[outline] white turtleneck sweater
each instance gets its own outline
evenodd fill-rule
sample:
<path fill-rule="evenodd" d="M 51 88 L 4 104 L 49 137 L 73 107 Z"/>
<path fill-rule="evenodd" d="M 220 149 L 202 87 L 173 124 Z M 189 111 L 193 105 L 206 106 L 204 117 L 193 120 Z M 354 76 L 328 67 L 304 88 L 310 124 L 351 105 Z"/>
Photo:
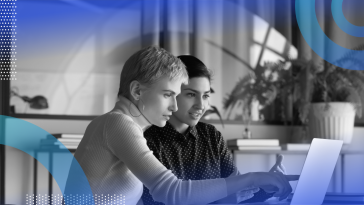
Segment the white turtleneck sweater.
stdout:
<path fill-rule="evenodd" d="M 206 204 L 227 196 L 227 189 L 225 179 L 219 179 L 187 181 L 183 181 L 179 179 L 169 170 L 165 168 L 153 154 L 148 147 L 145 139 L 143 136 L 143 130 L 150 126 L 149 122 L 141 115 L 138 117 L 134 117 L 130 114 L 130 110 L 135 115 L 140 111 L 127 99 L 122 97 L 116 104 L 113 110 L 93 120 L 88 126 L 84 136 L 75 154 L 75 157 L 82 168 L 88 180 L 94 195 L 121 195 L 125 196 L 125 205 L 135 205 L 141 197 L 143 190 L 143 184 L 147 187 L 155 200 L 163 202 L 168 205 L 179 204 Z"/>

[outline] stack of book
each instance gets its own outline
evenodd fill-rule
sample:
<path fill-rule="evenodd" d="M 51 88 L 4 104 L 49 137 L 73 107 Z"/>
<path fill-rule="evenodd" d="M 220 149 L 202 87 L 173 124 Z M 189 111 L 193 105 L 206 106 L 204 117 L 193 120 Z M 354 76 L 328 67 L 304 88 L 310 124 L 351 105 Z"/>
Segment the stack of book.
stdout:
<path fill-rule="evenodd" d="M 64 149 L 77 149 L 78 146 L 83 136 L 83 134 L 53 134 L 46 137 L 48 138 L 45 139 L 41 139 L 40 149 L 51 149 L 55 148 Z"/>
<path fill-rule="evenodd" d="M 239 138 L 241 139 L 235 139 L 227 140 L 227 145 L 229 149 L 236 150 L 281 150 L 281 148 L 279 145 L 279 140 L 277 139 L 243 139 Z"/>
<path fill-rule="evenodd" d="M 300 151 L 308 151 L 310 147 L 310 144 L 302 143 L 289 143 L 281 145 L 282 149 L 285 150 Z"/>

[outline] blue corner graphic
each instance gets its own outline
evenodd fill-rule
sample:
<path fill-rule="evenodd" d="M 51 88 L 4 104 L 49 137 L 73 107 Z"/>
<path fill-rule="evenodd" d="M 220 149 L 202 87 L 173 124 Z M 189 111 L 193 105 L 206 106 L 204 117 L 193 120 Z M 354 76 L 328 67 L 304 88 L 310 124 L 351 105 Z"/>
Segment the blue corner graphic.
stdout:
<path fill-rule="evenodd" d="M 304 38 L 308 44 L 312 49 L 315 52 L 322 58 L 330 63 L 343 68 L 354 70 L 363 70 L 364 68 L 360 65 L 363 65 L 364 58 L 360 57 L 364 55 L 364 51 L 360 50 L 353 50 L 345 48 L 339 45 L 334 42 L 324 33 L 319 24 L 316 16 L 315 5 L 316 0 L 295 0 L 295 7 L 297 23 Z M 344 15 L 342 11 L 342 4 L 343 0 L 332 0 L 331 5 L 332 13 L 336 23 L 342 30 L 350 35 L 358 37 L 364 37 L 364 27 L 355 26 L 346 20 Z M 353 64 L 349 65 L 345 65 L 339 64 L 338 58 L 339 59 L 347 55 L 349 53 L 353 56 L 357 56 L 356 60 L 360 61 L 360 63 Z"/>
<path fill-rule="evenodd" d="M 8 116 L 0 115 L 0 122 L 5 123 L 5 135 L 0 137 L 4 140 L 1 144 L 15 148 L 24 152 L 36 159 L 46 167 L 48 167 L 48 160 L 43 157 L 38 157 L 34 155 L 34 151 L 40 149 L 40 139 L 50 135 L 50 133 L 35 125 L 26 121 Z M 63 195 L 72 196 L 93 196 L 90 186 L 85 174 L 77 161 L 72 154 L 68 150 L 58 157 L 57 158 L 57 163 L 62 164 L 71 164 L 71 166 L 61 166 L 56 170 L 51 170 L 50 172 L 58 184 Z M 72 204 L 74 199 L 71 197 L 64 197 L 65 201 L 65 204 Z M 93 197 L 88 197 L 89 200 L 83 204 L 93 205 L 94 201 Z M 60 148 L 54 148 L 54 150 L 49 151 L 55 151 Z M 54 140 L 58 141 L 55 137 Z"/>

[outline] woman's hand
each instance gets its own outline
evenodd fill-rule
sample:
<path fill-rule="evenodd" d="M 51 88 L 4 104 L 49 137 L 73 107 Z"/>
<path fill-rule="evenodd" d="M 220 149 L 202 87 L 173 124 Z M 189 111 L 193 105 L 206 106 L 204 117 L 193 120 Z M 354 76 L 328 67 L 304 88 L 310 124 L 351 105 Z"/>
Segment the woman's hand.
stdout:
<path fill-rule="evenodd" d="M 285 175 L 281 173 L 277 172 L 254 172 L 232 177 L 225 178 L 227 189 L 227 193 L 228 195 L 236 193 L 241 190 L 248 187 L 252 187 L 261 188 L 267 192 L 275 192 L 274 196 L 282 200 L 288 197 L 288 195 L 292 192 L 292 188 L 289 181 L 294 181 L 299 179 L 299 175 Z"/>
<path fill-rule="evenodd" d="M 242 190 L 237 192 L 236 194 L 237 198 L 237 202 L 240 203 L 238 202 L 244 201 L 253 197 L 254 195 L 254 193 L 258 192 L 260 189 L 256 187 L 248 187 Z"/>
<path fill-rule="evenodd" d="M 287 198 L 292 191 L 292 188 L 288 181 L 294 181 L 299 179 L 299 175 L 285 175 L 279 172 L 253 172 L 248 174 L 251 181 L 251 186 L 255 187 L 259 187 L 263 189 L 268 193 L 275 192 L 274 196 L 279 198 L 281 200 Z"/>
<path fill-rule="evenodd" d="M 260 190 L 259 187 L 249 187 L 236 193 L 237 197 L 237 201 L 239 204 L 239 202 L 247 200 L 253 197 L 255 195 L 253 194 L 257 192 Z M 276 160 L 276 162 L 269 171 L 270 172 L 272 172 L 286 174 L 286 170 L 283 164 L 283 159 L 284 159 L 283 155 L 279 154 L 278 153 Z M 266 186 L 265 189 L 266 192 L 276 192 L 276 188 L 274 187 Z"/>

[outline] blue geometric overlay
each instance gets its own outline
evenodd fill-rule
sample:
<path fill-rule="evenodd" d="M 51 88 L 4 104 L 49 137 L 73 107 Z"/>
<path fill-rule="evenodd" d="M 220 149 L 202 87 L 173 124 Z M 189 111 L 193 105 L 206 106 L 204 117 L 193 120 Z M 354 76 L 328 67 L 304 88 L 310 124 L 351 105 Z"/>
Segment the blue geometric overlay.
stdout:
<path fill-rule="evenodd" d="M 364 37 L 364 27 L 362 26 L 357 26 L 350 23 L 345 17 L 343 13 L 342 5 L 344 0 L 332 0 L 331 8 L 333 17 L 336 23 L 340 28 L 342 30 L 346 33 L 357 37 Z"/>
<path fill-rule="evenodd" d="M 322 58 L 330 63 L 343 68 L 354 70 L 363 70 L 364 68 L 361 66 L 364 60 L 361 56 L 363 57 L 364 51 L 358 50 L 353 50 L 345 48 L 337 44 L 330 39 L 324 32 L 321 28 L 319 24 L 316 16 L 315 5 L 315 0 L 296 0 L 295 5 L 296 17 L 298 25 L 300 29 L 301 33 L 308 44 L 312 49 L 315 52 Z M 364 27 L 361 27 L 353 25 L 346 20 L 342 12 L 342 4 L 343 0 L 332 0 L 332 13 L 336 23 L 343 31 L 353 36 L 362 37 L 364 36 Z M 342 65 L 337 62 L 338 59 L 348 54 L 349 52 L 354 56 L 360 56 L 356 60 L 360 61 L 361 63 L 349 66 L 345 65 Z"/>
<path fill-rule="evenodd" d="M 34 151 L 40 148 L 40 140 L 46 136 L 50 137 L 50 133 L 35 125 L 26 121 L 8 116 L 0 115 L 0 122 L 5 122 L 5 136 L 1 136 L 1 138 L 5 139 L 5 142 L 0 142 L 2 144 L 15 148 L 24 152 L 36 159 L 46 167 L 48 167 L 49 163 L 47 159 L 43 157 L 34 156 Z M 93 196 L 89 183 L 81 167 L 77 161 L 73 156 L 71 152 L 68 151 L 64 154 L 60 155 L 57 162 L 60 164 L 68 164 L 72 161 L 71 168 L 64 166 L 59 166 L 56 172 L 53 168 L 50 172 L 58 184 L 63 195 L 72 196 L 70 195 L 87 196 Z M 89 197 L 90 200 L 85 203 L 93 205 L 94 203 L 93 197 Z M 71 201 L 67 201 L 68 197 L 64 199 L 66 204 L 71 204 Z M 57 148 L 50 149 L 50 151 L 56 151 Z M 55 137 L 54 140 L 59 142 Z M 67 184 L 67 190 L 66 187 L 66 182 Z"/>

